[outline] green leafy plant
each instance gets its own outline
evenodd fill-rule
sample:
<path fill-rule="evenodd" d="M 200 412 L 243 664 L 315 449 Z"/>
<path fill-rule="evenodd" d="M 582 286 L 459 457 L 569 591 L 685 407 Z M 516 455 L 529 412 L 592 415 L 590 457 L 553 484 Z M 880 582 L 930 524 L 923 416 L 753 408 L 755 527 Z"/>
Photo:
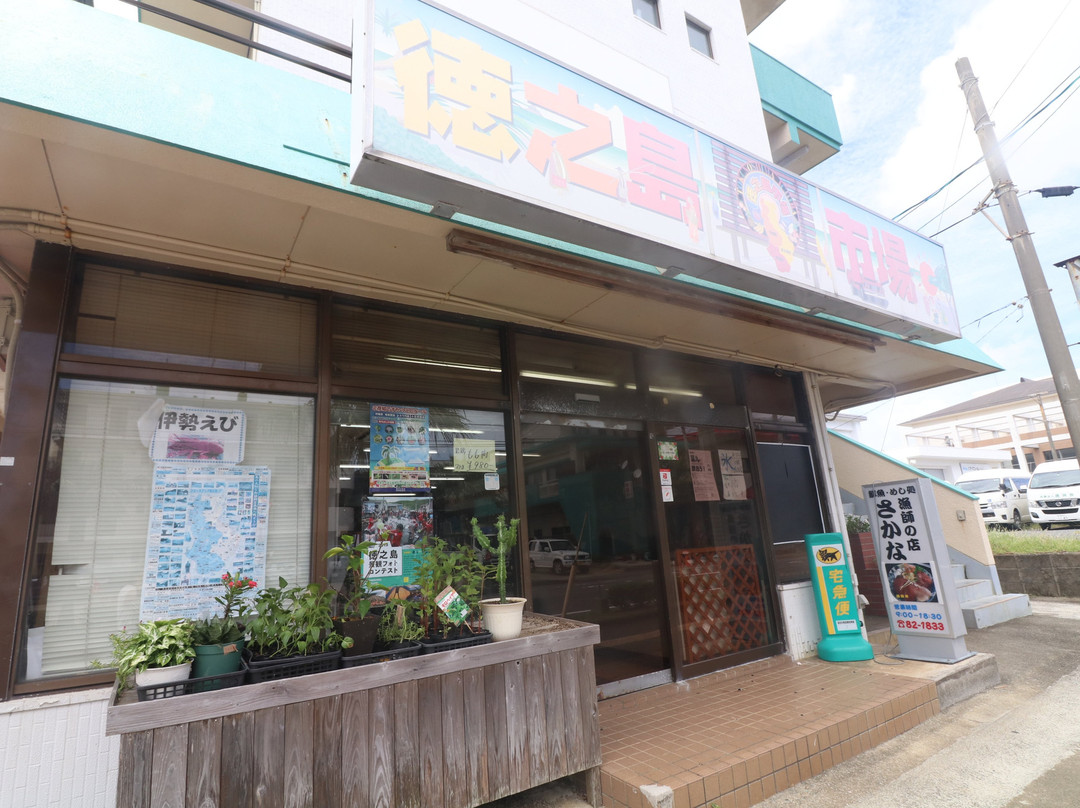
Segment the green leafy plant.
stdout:
<path fill-rule="evenodd" d="M 424 628 L 412 618 L 412 609 L 414 605 L 406 600 L 393 605 L 388 605 L 381 617 L 378 633 L 379 643 L 387 647 L 413 640 L 418 640 L 424 637 Z"/>
<path fill-rule="evenodd" d="M 128 678 L 133 674 L 152 668 L 159 668 L 182 664 L 192 661 L 195 656 L 191 623 L 181 618 L 141 622 L 135 632 L 109 635 L 113 648 L 113 664 L 116 668 L 121 691 L 125 688 Z"/>
<path fill-rule="evenodd" d="M 846 517 L 846 528 L 849 537 L 854 537 L 860 533 L 866 533 L 870 532 L 871 528 L 869 521 L 865 517 L 855 514 L 848 514 Z"/>
<path fill-rule="evenodd" d="M 481 530 L 476 516 L 471 521 L 473 535 L 479 545 L 486 551 L 495 553 L 497 558 L 495 577 L 498 586 L 500 603 L 507 603 L 506 592 L 507 568 L 507 555 L 517 542 L 519 519 L 512 519 L 508 524 L 504 515 L 499 514 L 495 524 L 496 532 L 494 544 Z"/>
<path fill-rule="evenodd" d="M 279 578 L 279 586 L 260 590 L 255 599 L 253 617 L 248 621 L 249 647 L 253 653 L 266 658 L 281 658 L 319 653 L 351 647 L 351 641 L 335 632 L 330 608 L 336 592 L 313 583 L 303 587 L 295 586 L 290 587 L 284 578 Z"/>
<path fill-rule="evenodd" d="M 222 575 L 221 582 L 225 589 L 224 595 L 215 596 L 214 600 L 223 607 L 223 614 L 202 619 L 193 623 L 193 641 L 195 645 L 210 645 L 234 643 L 244 638 L 245 630 L 242 621 L 249 611 L 250 601 L 244 594 L 257 587 L 257 583 L 250 577 L 227 572 Z"/>
<path fill-rule="evenodd" d="M 452 547 L 442 539 L 433 536 L 426 538 L 418 545 L 422 551 L 422 559 L 415 569 L 416 580 L 421 596 L 419 605 L 420 621 L 427 636 L 448 635 L 453 623 L 442 617 L 436 602 L 438 595 L 448 586 L 452 586 L 469 606 L 472 613 L 477 614 L 476 608 L 482 592 L 486 569 L 470 547 Z"/>
<path fill-rule="evenodd" d="M 346 576 L 335 600 L 335 616 L 345 619 L 362 619 L 369 613 L 372 604 L 370 599 L 373 590 L 386 588 L 380 585 L 373 585 L 369 580 L 369 574 L 364 573 L 364 563 L 371 549 L 377 545 L 373 542 L 365 541 L 354 535 L 341 535 L 338 546 L 329 549 L 324 555 L 324 560 L 343 556 L 346 562 Z"/>

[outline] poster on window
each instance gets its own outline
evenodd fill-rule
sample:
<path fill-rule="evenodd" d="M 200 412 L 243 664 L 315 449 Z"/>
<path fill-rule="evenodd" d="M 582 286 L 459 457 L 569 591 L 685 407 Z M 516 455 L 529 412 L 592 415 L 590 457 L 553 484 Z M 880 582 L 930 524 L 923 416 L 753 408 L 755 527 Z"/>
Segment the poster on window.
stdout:
<path fill-rule="evenodd" d="M 494 440 L 466 439 L 455 437 L 453 445 L 453 463 L 455 471 L 464 473 L 473 472 L 491 473 L 496 471 L 496 445 Z"/>
<path fill-rule="evenodd" d="M 422 559 L 422 551 L 417 545 L 424 539 L 433 536 L 433 500 L 429 498 L 403 497 L 371 497 L 365 499 L 362 506 L 362 539 L 375 544 L 365 560 L 364 572 L 370 582 L 388 590 L 397 586 L 411 587 L 415 580 L 415 569 Z"/>
<path fill-rule="evenodd" d="M 690 469 L 695 501 L 720 501 L 720 495 L 716 484 L 710 452 L 705 450 L 689 450 Z"/>
<path fill-rule="evenodd" d="M 159 464 L 154 469 L 151 506 L 140 613 L 141 621 L 178 617 L 194 618 L 216 612 L 219 608 L 212 598 L 221 595 L 221 577 L 224 572 L 251 577 L 262 585 L 265 567 L 271 473 L 268 467 L 226 467 Z"/>
<path fill-rule="evenodd" d="M 362 536 L 364 541 L 385 543 L 394 547 L 412 546 L 433 535 L 433 500 L 429 498 L 405 497 L 368 497 L 363 500 L 362 509 Z"/>
<path fill-rule="evenodd" d="M 234 465 L 243 461 L 246 418 L 243 410 L 226 410 L 181 406 L 165 405 L 157 420 L 150 444 L 150 457 L 156 463 L 212 465 Z"/>
<path fill-rule="evenodd" d="M 421 407 L 372 404 L 370 410 L 370 465 L 369 484 L 371 493 L 426 493 L 430 491 L 429 472 L 429 409 Z"/>

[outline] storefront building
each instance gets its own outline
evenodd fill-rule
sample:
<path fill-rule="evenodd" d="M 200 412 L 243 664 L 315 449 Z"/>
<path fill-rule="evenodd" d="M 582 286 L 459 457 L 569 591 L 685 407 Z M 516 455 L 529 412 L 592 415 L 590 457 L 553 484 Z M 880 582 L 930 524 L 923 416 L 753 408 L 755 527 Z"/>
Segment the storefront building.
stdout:
<path fill-rule="evenodd" d="M 522 538 L 511 579 L 532 610 L 600 625 L 596 679 L 605 697 L 783 652 L 804 655 L 816 639 L 802 534 L 839 529 L 843 514 L 825 433 L 825 414 L 843 406 L 992 372 L 993 363 L 959 339 L 941 248 L 798 178 L 798 162 L 825 146 L 784 115 L 757 84 L 782 68 L 748 47 L 745 31 L 767 14 L 754 3 L 630 3 L 578 20 L 571 3 L 463 3 L 341 3 L 340 18 L 355 26 L 351 91 L 159 29 L 63 0 L 0 11 L 0 47 L 17 69 L 0 78 L 0 165 L 10 180 L 0 192 L 0 259 L 20 303 L 21 323 L 5 379 L 9 397 L 0 452 L 4 569 L 0 576 L 0 657 L 5 665 L 5 702 L 70 713 L 53 721 L 59 739 L 71 714 L 107 698 L 109 635 L 147 616 L 216 549 L 221 519 L 243 521 L 244 552 L 266 581 L 333 578 L 322 555 L 344 534 L 363 531 L 381 494 L 425 500 L 434 535 L 468 545 L 473 516 L 486 528 L 501 514 L 521 518 Z M 469 60 L 478 60 L 472 107 L 450 86 Z M 589 36 L 600 27 L 657 52 L 642 57 Z M 260 43 L 276 42 L 267 20 L 252 20 Z M 611 150 L 630 156 L 626 173 L 611 163 Z M 492 160 L 502 168 L 485 176 L 474 160 Z M 196 453 L 215 462 L 182 467 Z"/>

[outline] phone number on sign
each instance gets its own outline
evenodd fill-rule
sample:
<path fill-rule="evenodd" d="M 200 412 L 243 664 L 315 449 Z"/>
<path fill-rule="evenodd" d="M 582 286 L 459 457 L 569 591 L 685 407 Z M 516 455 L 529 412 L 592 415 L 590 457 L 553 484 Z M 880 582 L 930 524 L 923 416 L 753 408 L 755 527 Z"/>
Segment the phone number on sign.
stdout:
<path fill-rule="evenodd" d="M 920 629 L 936 631 L 945 631 L 944 623 L 927 621 L 901 620 L 897 620 L 897 628 Z"/>

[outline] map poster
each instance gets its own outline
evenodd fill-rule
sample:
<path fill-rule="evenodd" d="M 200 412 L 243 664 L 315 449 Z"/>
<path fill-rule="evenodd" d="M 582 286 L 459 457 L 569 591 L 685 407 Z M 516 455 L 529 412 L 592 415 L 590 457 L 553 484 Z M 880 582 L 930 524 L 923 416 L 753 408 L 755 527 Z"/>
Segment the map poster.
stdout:
<path fill-rule="evenodd" d="M 246 416 L 243 410 L 224 410 L 166 405 L 159 416 L 150 442 L 150 457 L 156 463 L 187 463 L 205 465 L 235 465 L 243 461 Z"/>
<path fill-rule="evenodd" d="M 370 463 L 369 484 L 371 493 L 428 493 L 430 489 L 429 474 L 429 412 L 427 408 L 376 404 L 372 404 L 370 410 Z"/>
<path fill-rule="evenodd" d="M 221 594 L 221 576 L 226 572 L 248 576 L 262 584 L 265 568 L 271 470 L 266 467 L 226 467 L 159 464 L 155 465 L 140 615 L 141 621 L 179 617 L 196 618 L 219 610 L 213 598 Z"/>

